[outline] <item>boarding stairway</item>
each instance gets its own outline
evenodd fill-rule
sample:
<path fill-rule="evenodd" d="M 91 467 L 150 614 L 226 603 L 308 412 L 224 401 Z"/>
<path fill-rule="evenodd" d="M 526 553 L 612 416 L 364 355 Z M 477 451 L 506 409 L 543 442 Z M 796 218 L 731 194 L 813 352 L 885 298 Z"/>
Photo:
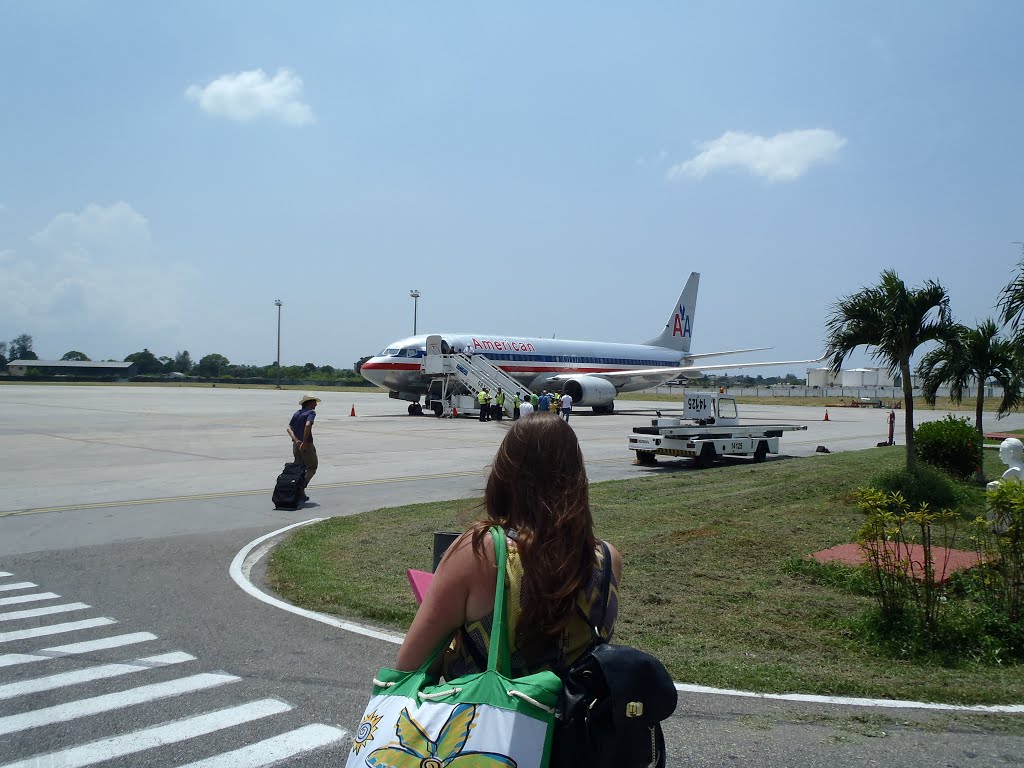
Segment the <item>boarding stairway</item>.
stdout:
<path fill-rule="evenodd" d="M 440 336 L 430 336 L 427 340 L 425 356 L 421 365 L 422 372 L 430 377 L 443 379 L 442 390 L 442 397 L 446 402 L 457 387 L 451 385 L 456 382 L 474 397 L 485 387 L 490 391 L 492 401 L 499 387 L 505 395 L 504 411 L 511 417 L 513 410 L 513 398 L 517 394 L 521 401 L 530 399 L 531 391 L 489 361 L 483 354 L 469 355 L 461 353 L 443 354 Z"/>

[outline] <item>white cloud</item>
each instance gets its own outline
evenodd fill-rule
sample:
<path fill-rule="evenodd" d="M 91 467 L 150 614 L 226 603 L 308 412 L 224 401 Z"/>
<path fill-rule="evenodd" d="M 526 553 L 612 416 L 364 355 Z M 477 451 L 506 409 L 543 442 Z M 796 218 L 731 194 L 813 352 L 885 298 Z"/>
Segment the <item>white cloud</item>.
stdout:
<path fill-rule="evenodd" d="M 266 116 L 291 125 L 305 125 L 315 121 L 311 107 L 300 100 L 303 87 L 302 79 L 287 69 L 282 67 L 271 79 L 260 69 L 223 75 L 204 87 L 194 84 L 189 86 L 185 93 L 187 99 L 197 102 L 202 110 L 210 114 L 244 122 Z"/>
<path fill-rule="evenodd" d="M 30 239 L 32 245 L 24 254 L 10 249 L 0 252 L 0 326 L 15 328 L 37 337 L 37 351 L 42 357 L 59 356 L 68 349 L 79 349 L 93 356 L 105 356 L 117 350 L 137 351 L 144 345 L 154 345 L 159 336 L 175 335 L 188 311 L 184 308 L 192 292 L 196 276 L 191 268 L 159 258 L 145 218 L 126 203 L 119 202 L 107 207 L 91 203 L 78 213 L 60 213 Z M 44 349 L 40 343 L 44 338 L 52 342 Z"/>
<path fill-rule="evenodd" d="M 805 174 L 814 164 L 830 161 L 846 143 L 845 139 L 832 131 L 823 129 L 809 129 L 780 133 L 768 138 L 743 132 L 728 131 L 716 139 L 698 145 L 700 153 L 690 160 L 671 167 L 667 173 L 669 180 L 687 176 L 699 179 L 714 171 L 730 168 L 743 168 L 755 175 L 774 181 L 791 181 Z"/>

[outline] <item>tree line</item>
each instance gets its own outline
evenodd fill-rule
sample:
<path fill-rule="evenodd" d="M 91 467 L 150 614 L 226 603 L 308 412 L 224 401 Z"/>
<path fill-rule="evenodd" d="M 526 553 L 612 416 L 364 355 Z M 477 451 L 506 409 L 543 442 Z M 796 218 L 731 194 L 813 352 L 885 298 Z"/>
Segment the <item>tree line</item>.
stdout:
<path fill-rule="evenodd" d="M 195 362 L 188 350 L 179 351 L 173 356 L 158 356 L 145 348 L 125 357 L 123 362 L 135 363 L 137 378 L 160 378 L 178 374 L 185 377 L 224 380 L 263 380 L 288 383 L 297 382 L 341 383 L 349 385 L 369 385 L 359 374 L 360 365 L 370 356 L 360 358 L 352 368 L 339 368 L 329 365 L 318 366 L 313 363 L 279 367 L 275 361 L 266 365 L 234 364 L 225 356 L 216 352 L 206 355 Z M 13 360 L 39 360 L 38 355 L 33 350 L 33 340 L 31 335 L 23 333 L 10 342 L 0 342 L 0 370 Z M 78 350 L 69 350 L 59 360 L 91 362 L 91 357 Z"/>

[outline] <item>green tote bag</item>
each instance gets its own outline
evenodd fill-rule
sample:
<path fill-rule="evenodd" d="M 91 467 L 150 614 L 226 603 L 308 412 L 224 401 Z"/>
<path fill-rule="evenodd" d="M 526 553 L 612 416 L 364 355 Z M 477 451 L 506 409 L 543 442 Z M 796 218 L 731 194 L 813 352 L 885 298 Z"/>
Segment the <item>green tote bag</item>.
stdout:
<path fill-rule="evenodd" d="M 358 727 L 346 765 L 349 768 L 548 768 L 555 712 L 562 685 L 560 678 L 550 670 L 515 679 L 509 677 L 511 666 L 506 624 L 505 591 L 507 544 L 503 529 L 491 527 L 498 570 L 487 669 L 482 672 L 442 682 L 428 671 L 447 645 L 442 646 L 415 672 L 381 669 L 374 681 L 373 693 Z"/>

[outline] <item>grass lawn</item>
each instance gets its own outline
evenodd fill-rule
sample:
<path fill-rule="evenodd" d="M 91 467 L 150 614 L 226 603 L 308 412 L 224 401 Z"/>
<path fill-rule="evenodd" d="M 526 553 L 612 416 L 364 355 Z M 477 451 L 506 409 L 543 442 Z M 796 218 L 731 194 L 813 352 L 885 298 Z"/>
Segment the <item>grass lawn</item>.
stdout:
<path fill-rule="evenodd" d="M 766 692 L 795 692 L 977 704 L 1024 703 L 1024 665 L 987 666 L 967 661 L 953 668 L 888 657 L 858 641 L 853 626 L 873 604 L 870 599 L 813 580 L 791 566 L 811 552 L 854 540 L 861 518 L 850 493 L 880 471 L 904 462 L 902 448 L 879 449 L 683 471 L 653 478 L 599 483 L 590 488 L 598 535 L 615 543 L 624 555 L 624 571 L 616 639 L 657 654 L 677 681 Z M 433 531 L 460 530 L 479 513 L 478 500 L 414 505 L 324 521 L 301 529 L 274 552 L 269 565 L 268 582 L 278 593 L 299 606 L 405 629 L 417 608 L 404 576 L 406 566 L 430 570 Z M 987 475 L 997 478 L 1002 466 L 994 454 L 986 457 Z"/>

